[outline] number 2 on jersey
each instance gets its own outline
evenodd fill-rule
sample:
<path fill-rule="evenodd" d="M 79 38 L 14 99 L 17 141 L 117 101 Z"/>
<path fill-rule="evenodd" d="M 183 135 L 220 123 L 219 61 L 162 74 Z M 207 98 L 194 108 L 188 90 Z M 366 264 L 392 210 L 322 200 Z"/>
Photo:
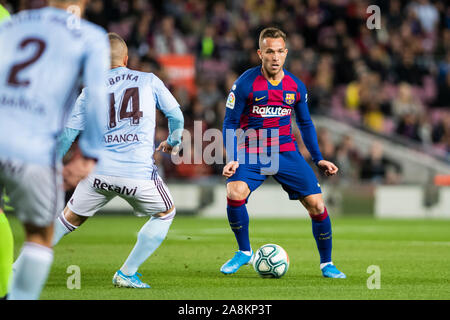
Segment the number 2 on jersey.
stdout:
<path fill-rule="evenodd" d="M 119 108 L 119 122 L 123 119 L 130 118 L 131 125 L 139 125 L 140 119 L 143 115 L 143 112 L 139 110 L 139 91 L 137 87 L 133 87 L 125 90 L 123 97 L 122 102 Z M 110 93 L 109 123 L 109 128 L 113 128 L 117 125 L 116 121 L 115 98 L 114 93 Z M 131 100 L 132 111 L 127 111 L 130 99 Z"/>
<path fill-rule="evenodd" d="M 42 40 L 37 38 L 25 38 L 19 45 L 19 50 L 23 50 L 30 45 L 36 45 L 37 49 L 33 55 L 27 60 L 16 64 L 11 67 L 7 81 L 9 85 L 26 87 L 31 84 L 29 79 L 23 80 L 18 80 L 18 73 L 29 66 L 34 63 L 40 58 L 44 51 L 46 47 L 46 43 Z"/>

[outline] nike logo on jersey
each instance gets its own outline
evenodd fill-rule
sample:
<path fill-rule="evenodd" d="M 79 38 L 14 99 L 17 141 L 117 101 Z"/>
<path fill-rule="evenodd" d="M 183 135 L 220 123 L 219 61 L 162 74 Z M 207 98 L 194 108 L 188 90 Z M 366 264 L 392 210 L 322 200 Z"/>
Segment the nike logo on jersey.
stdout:
<path fill-rule="evenodd" d="M 255 98 L 255 101 L 259 101 L 265 98 L 267 96 L 264 96 L 260 98 Z"/>
<path fill-rule="evenodd" d="M 283 107 L 284 106 L 253 106 L 252 111 L 253 114 L 256 114 L 261 116 L 262 117 L 278 117 L 291 115 L 292 109 Z"/>

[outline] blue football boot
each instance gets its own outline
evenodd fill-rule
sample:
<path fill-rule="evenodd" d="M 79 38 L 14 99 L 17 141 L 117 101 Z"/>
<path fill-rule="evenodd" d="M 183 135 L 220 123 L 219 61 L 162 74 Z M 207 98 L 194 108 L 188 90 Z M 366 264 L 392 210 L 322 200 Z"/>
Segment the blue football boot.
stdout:
<path fill-rule="evenodd" d="M 322 268 L 321 270 L 324 277 L 329 278 L 346 278 L 346 275 L 338 270 L 334 265 L 330 264 L 329 264 Z"/>
<path fill-rule="evenodd" d="M 139 277 L 143 276 L 139 273 L 135 273 L 135 274 L 131 276 L 127 276 L 123 274 L 119 269 L 115 274 L 112 280 L 113 284 L 117 287 L 138 288 L 152 288 L 147 284 L 142 282 Z"/>
<path fill-rule="evenodd" d="M 241 251 L 237 251 L 233 258 L 227 261 L 220 269 L 221 272 L 225 274 L 232 274 L 238 271 L 239 268 L 244 265 L 249 264 L 250 264 L 253 256 L 253 250 L 251 255 L 247 255 Z"/>

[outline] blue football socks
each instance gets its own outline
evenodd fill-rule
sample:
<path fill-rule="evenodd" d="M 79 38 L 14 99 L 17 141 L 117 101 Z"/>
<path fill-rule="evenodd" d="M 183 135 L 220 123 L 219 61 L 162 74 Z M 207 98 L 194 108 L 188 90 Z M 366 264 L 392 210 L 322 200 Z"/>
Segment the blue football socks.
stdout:
<path fill-rule="evenodd" d="M 320 256 L 320 263 L 324 263 L 331 262 L 332 244 L 332 233 L 331 222 L 327 212 L 326 207 L 322 214 L 315 216 L 311 215 L 312 223 L 312 227 L 313 235 L 316 241 L 317 246 Z"/>
<path fill-rule="evenodd" d="M 240 251 L 251 251 L 248 228 L 249 226 L 249 218 L 245 203 L 245 200 L 232 200 L 227 198 L 228 205 L 227 206 L 227 214 L 230 226 L 235 235 Z"/>

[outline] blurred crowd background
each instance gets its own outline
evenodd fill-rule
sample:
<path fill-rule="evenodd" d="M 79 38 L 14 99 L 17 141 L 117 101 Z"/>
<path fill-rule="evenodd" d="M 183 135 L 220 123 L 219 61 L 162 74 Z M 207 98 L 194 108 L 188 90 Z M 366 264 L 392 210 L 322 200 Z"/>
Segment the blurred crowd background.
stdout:
<path fill-rule="evenodd" d="M 184 113 L 186 129 L 193 130 L 194 120 L 202 120 L 202 130 L 210 128 L 222 128 L 226 99 L 233 82 L 247 69 L 260 64 L 257 53 L 259 32 L 266 27 L 275 25 L 287 33 L 289 50 L 286 67 L 304 82 L 308 90 L 310 113 L 325 115 L 379 135 L 391 138 L 450 162 L 450 7 L 446 1 L 417 0 L 413 1 L 307 0 L 232 0 L 226 1 L 182 0 L 149 1 L 143 0 L 91 0 L 85 15 L 87 19 L 123 36 L 129 47 L 129 68 L 155 73 L 165 82 L 180 104 Z M 336 142 L 326 128 L 316 127 L 322 152 L 325 158 L 335 162 L 340 168 L 340 175 L 332 178 L 340 182 L 402 183 L 401 164 L 384 158 L 382 144 L 374 142 L 369 152 L 363 153 L 354 142 L 352 136 L 345 136 Z M 173 165 L 169 156 L 157 154 L 157 162 L 167 179 L 199 179 L 220 177 L 223 165 L 191 164 Z M 170 67 L 164 61 L 178 55 L 193 63 L 193 70 L 179 69 L 192 77 L 190 85 L 181 85 L 173 79 Z M 368 5 L 377 5 L 381 11 L 381 29 L 371 29 L 366 26 Z M 42 0 L 1 1 L 11 12 L 42 4 Z M 158 117 L 157 141 L 167 137 L 167 122 L 161 113 Z M 301 140 L 301 136 L 296 134 L 302 153 L 310 162 L 310 157 Z"/>

